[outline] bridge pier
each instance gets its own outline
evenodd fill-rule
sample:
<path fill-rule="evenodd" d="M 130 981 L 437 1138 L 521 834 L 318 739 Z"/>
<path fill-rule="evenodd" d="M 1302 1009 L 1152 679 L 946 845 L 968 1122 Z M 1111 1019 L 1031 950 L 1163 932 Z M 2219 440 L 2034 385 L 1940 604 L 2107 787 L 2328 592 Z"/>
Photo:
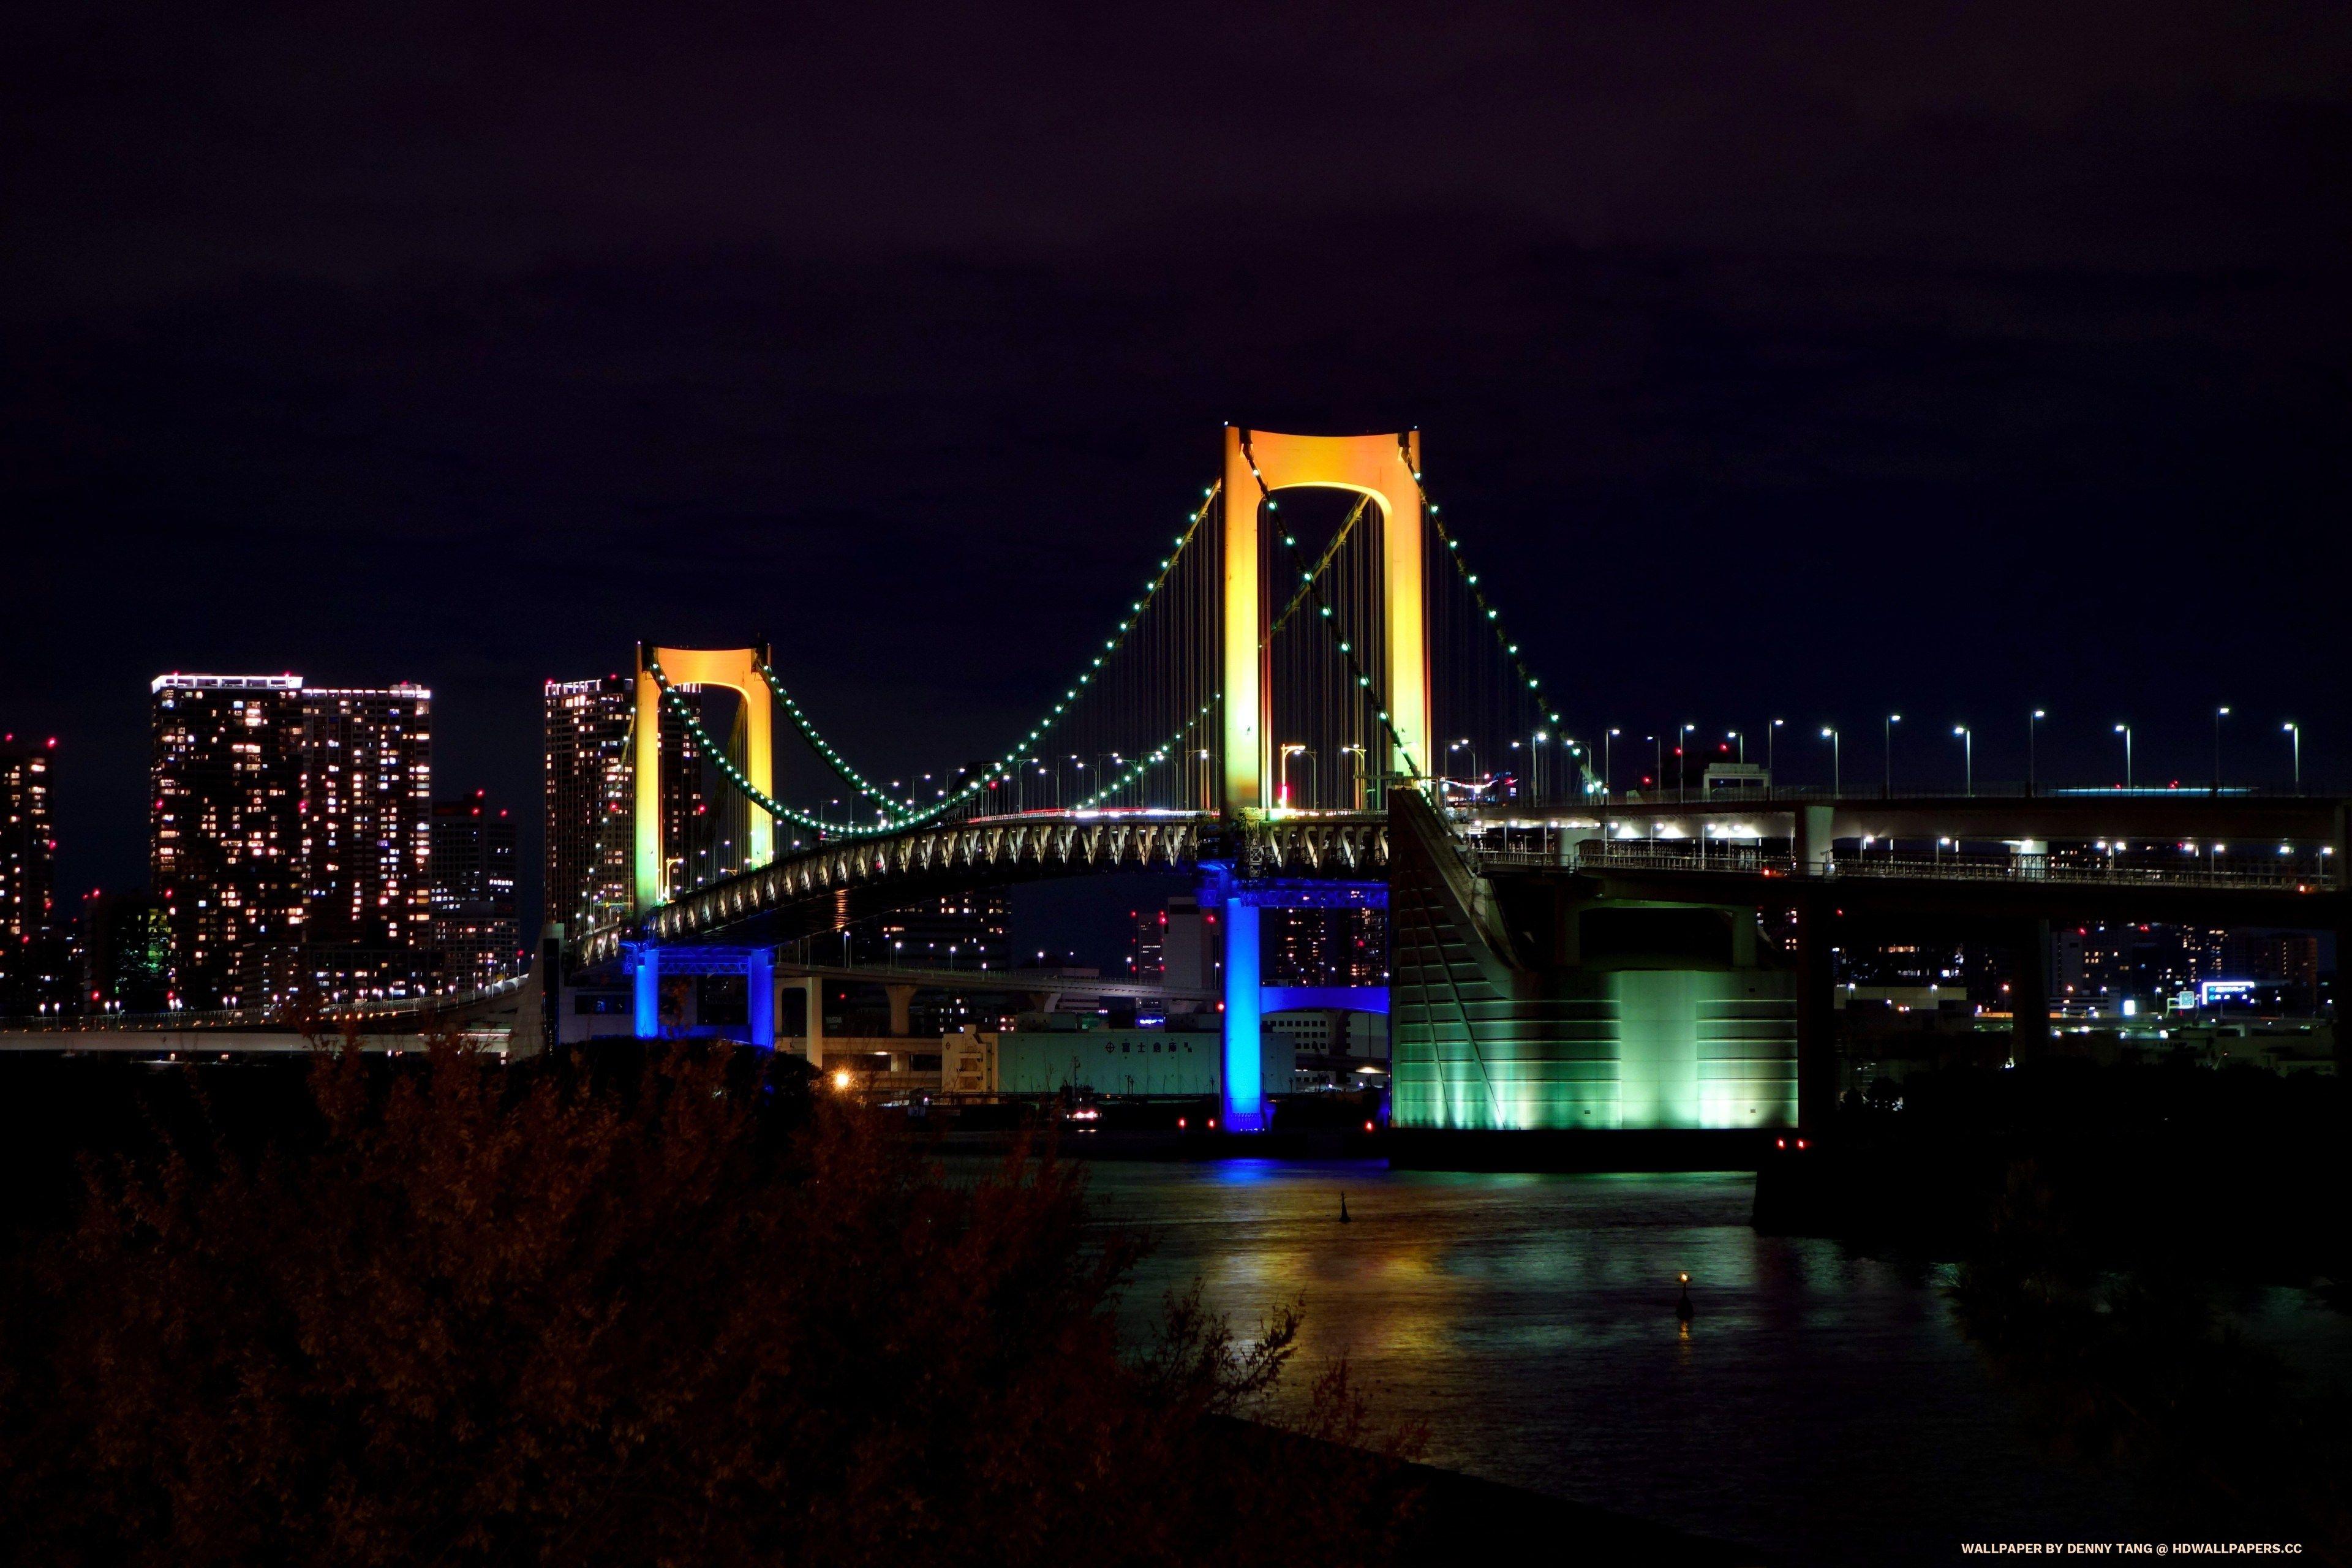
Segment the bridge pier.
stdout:
<path fill-rule="evenodd" d="M 1795 904 L 1798 928 L 1797 973 L 1798 1118 L 1800 1130 L 1813 1139 L 1825 1133 L 1835 1110 L 1838 1089 L 1838 1068 L 1833 955 L 1835 912 L 1830 893 L 1823 891 L 1801 894 Z"/>
<path fill-rule="evenodd" d="M 904 1037 L 911 1032 L 911 1003 L 919 987 L 909 984 L 892 984 L 883 986 L 888 1008 L 888 1033 L 895 1037 Z"/>
<path fill-rule="evenodd" d="M 648 943 L 635 947 L 633 956 L 633 994 L 634 1033 L 638 1039 L 655 1039 L 660 1037 L 659 989 L 660 967 L 657 947 Z"/>
<path fill-rule="evenodd" d="M 1261 924 L 1259 906 L 1230 889 L 1223 902 L 1225 927 L 1223 1100 L 1223 1126 L 1230 1131 L 1255 1131 L 1265 1130 L 1261 989 Z"/>
<path fill-rule="evenodd" d="M 1795 811 L 1793 855 L 1796 871 L 1799 876 L 1816 877 L 1826 874 L 1833 852 L 1834 809 L 1832 805 L 1800 805 Z"/>
<path fill-rule="evenodd" d="M 751 1044 L 759 1049 L 773 1051 L 775 1041 L 776 994 L 772 952 L 765 947 L 755 948 L 747 958 L 745 990 L 748 1025 Z"/>
<path fill-rule="evenodd" d="M 2018 974 L 2012 983 L 2011 1007 L 2012 1024 L 2011 1054 L 2013 1064 L 2020 1066 L 2042 1059 L 2048 1053 L 2051 1037 L 2049 1009 L 2049 967 L 2051 941 L 2050 923 L 2046 919 L 2024 922 L 2017 940 Z"/>
<path fill-rule="evenodd" d="M 810 974 L 796 982 L 803 994 L 804 1013 L 803 1035 L 807 1059 L 812 1067 L 821 1069 L 824 1064 L 824 1015 L 823 983 L 820 977 Z"/>

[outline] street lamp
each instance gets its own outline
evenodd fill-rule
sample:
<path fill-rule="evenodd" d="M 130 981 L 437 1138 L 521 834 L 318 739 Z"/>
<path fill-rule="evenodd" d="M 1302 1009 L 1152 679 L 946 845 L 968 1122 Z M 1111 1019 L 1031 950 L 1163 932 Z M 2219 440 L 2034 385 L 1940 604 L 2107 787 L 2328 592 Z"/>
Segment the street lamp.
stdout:
<path fill-rule="evenodd" d="M 1682 799 L 1686 784 L 1689 760 L 1688 744 L 1689 737 L 1695 733 L 1696 725 L 1686 722 L 1681 726 L 1677 737 L 1678 765 L 1677 770 L 1677 799 Z"/>
<path fill-rule="evenodd" d="M 1735 741 L 1738 745 L 1737 761 L 1744 765 L 1744 732 L 1736 730 L 1727 731 L 1727 738 Z"/>
<path fill-rule="evenodd" d="M 2045 710 L 2037 708 L 2030 711 L 2029 719 L 2029 763 L 2026 793 L 2031 797 L 2035 792 L 2035 731 L 2038 721 L 2046 716 Z"/>
<path fill-rule="evenodd" d="M 1459 751 L 1468 751 L 1472 779 L 1465 782 L 1471 784 L 1475 788 L 1475 777 L 1478 772 L 1478 762 L 1476 751 L 1471 741 L 1465 738 L 1450 744 L 1448 748 L 1449 759 L 1453 752 Z"/>
<path fill-rule="evenodd" d="M 2132 730 L 2128 724 L 2119 722 L 2114 726 L 2114 731 L 2123 736 L 2126 765 L 2125 788 L 2129 789 L 2132 784 Z"/>
<path fill-rule="evenodd" d="M 1964 742 L 1964 794 L 1972 795 L 1972 732 L 1967 725 L 1956 725 L 1952 732 Z"/>
<path fill-rule="evenodd" d="M 1303 743 L 1292 742 L 1282 745 L 1279 773 L 1281 803 L 1286 808 L 1292 804 L 1292 794 L 1288 771 L 1291 757 L 1308 751 Z M 1310 781 L 1314 776 L 1312 771 L 1312 755 L 1308 752 L 1310 763 Z"/>
<path fill-rule="evenodd" d="M 1900 713 L 1891 713 L 1886 718 L 1883 726 L 1883 752 L 1885 765 L 1884 794 L 1891 799 L 1892 792 L 1891 763 L 1891 733 L 1893 724 L 1901 721 Z"/>
<path fill-rule="evenodd" d="M 1366 808 L 1364 784 L 1367 749 L 1361 745 L 1348 745 L 1340 749 L 1354 759 L 1351 770 L 1351 796 L 1354 810 L 1361 811 Z M 1207 753 L 1204 750 L 1201 754 L 1205 758 Z"/>
<path fill-rule="evenodd" d="M 1841 738 L 1837 730 L 1832 726 L 1824 726 L 1821 731 L 1822 737 L 1830 740 L 1832 744 L 1832 796 L 1841 793 Z"/>
<path fill-rule="evenodd" d="M 1607 731 L 1604 739 L 1604 763 L 1602 779 L 1604 795 L 1611 794 L 1614 788 L 1612 780 L 1612 741 L 1622 732 L 1618 729 L 1612 728 Z"/>
<path fill-rule="evenodd" d="M 2283 725 L 2283 731 L 2290 734 L 2293 751 L 2293 781 L 2296 793 L 2300 794 L 2300 725 L 2289 721 Z"/>
<path fill-rule="evenodd" d="M 2211 793 L 2218 796 L 2221 786 L 2221 741 L 2222 721 L 2231 714 L 2231 709 L 2227 705 L 2218 707 L 2215 711 L 2213 731 L 2214 744 L 2213 748 L 2214 761 Z"/>
<path fill-rule="evenodd" d="M 1776 718 L 1769 721 L 1767 733 L 1768 751 L 1767 773 L 1769 779 L 1773 770 L 1774 744 L 1777 730 L 1783 726 L 1784 721 Z"/>

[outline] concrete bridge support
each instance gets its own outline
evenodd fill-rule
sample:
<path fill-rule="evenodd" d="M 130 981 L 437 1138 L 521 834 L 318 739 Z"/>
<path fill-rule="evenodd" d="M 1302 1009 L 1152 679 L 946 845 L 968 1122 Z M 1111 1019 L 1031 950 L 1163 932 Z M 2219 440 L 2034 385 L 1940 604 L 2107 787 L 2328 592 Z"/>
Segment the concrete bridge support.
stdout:
<path fill-rule="evenodd" d="M 636 951 L 634 957 L 633 984 L 634 1033 L 638 1039 L 653 1039 L 660 1037 L 660 967 L 658 948 L 646 944 Z"/>
<path fill-rule="evenodd" d="M 752 1045 L 759 1049 L 773 1050 L 775 1043 L 776 993 L 772 952 L 764 947 L 754 949 L 747 958 L 746 992 L 747 1023 Z"/>
<path fill-rule="evenodd" d="M 785 984 L 797 985 L 803 994 L 804 1010 L 803 1032 L 808 1060 L 813 1068 L 822 1068 L 824 1062 L 824 1004 L 823 983 L 820 977 L 811 975 Z"/>
<path fill-rule="evenodd" d="M 2042 1059 L 2048 1054 L 2051 1039 L 2049 1010 L 2051 932 L 2048 920 L 2025 921 L 2017 937 L 2017 974 L 2011 984 L 2011 1059 L 2017 1066 Z"/>
<path fill-rule="evenodd" d="M 1237 892 L 1229 892 L 1223 902 L 1225 931 L 1223 1100 L 1223 1126 L 1232 1131 L 1255 1131 L 1265 1129 L 1266 1120 L 1263 1079 L 1261 997 L 1261 925 L 1259 907 Z"/>
<path fill-rule="evenodd" d="M 910 1033 L 911 1003 L 919 987 L 909 984 L 892 984 L 883 986 L 888 1007 L 888 1033 L 895 1037 L 903 1037 Z"/>
<path fill-rule="evenodd" d="M 1834 1112 L 1838 1092 L 1837 1017 L 1834 1004 L 1835 906 L 1828 891 L 1807 892 L 1797 900 L 1798 943 L 1797 959 L 1798 1113 L 1799 1129 L 1811 1138 L 1825 1132 Z"/>
<path fill-rule="evenodd" d="M 1832 856 L 1834 809 L 1828 805 L 1801 805 L 1795 811 L 1793 855 L 1798 876 L 1818 877 L 1825 874 Z"/>

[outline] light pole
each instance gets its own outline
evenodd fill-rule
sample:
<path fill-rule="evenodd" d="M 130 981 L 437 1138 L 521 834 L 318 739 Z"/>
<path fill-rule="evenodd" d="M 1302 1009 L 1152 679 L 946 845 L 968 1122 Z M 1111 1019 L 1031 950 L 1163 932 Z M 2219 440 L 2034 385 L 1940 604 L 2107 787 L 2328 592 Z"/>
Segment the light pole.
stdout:
<path fill-rule="evenodd" d="M 2222 721 L 2231 714 L 2231 709 L 2227 705 L 2218 707 L 2215 711 L 2213 731 L 2213 769 L 2211 793 L 2218 797 L 2221 785 L 2221 742 Z"/>
<path fill-rule="evenodd" d="M 1454 752 L 1465 751 L 1469 753 L 1471 778 L 1465 781 L 1465 786 L 1475 791 L 1475 775 L 1479 773 L 1476 750 L 1469 739 L 1465 738 L 1450 744 L 1448 748 L 1449 759 Z"/>
<path fill-rule="evenodd" d="M 1883 726 L 1883 752 L 1885 764 L 1884 795 L 1890 799 L 1892 795 L 1891 756 L 1891 733 L 1893 724 L 1901 721 L 1900 713 L 1891 713 L 1886 718 Z"/>
<path fill-rule="evenodd" d="M 1282 805 L 1286 807 L 1292 805 L 1292 795 L 1288 770 L 1292 757 L 1307 750 L 1303 743 L 1292 742 L 1282 745 L 1279 775 L 1281 788 L 1280 793 Z"/>
<path fill-rule="evenodd" d="M 1842 792 L 1841 774 L 1841 740 L 1838 730 L 1832 726 L 1824 726 L 1821 732 L 1822 738 L 1829 739 L 1832 744 L 1832 793 L 1833 798 Z"/>
<path fill-rule="evenodd" d="M 1612 766 L 1613 758 L 1613 739 L 1622 734 L 1620 730 L 1612 728 L 1607 731 L 1604 736 L 1604 763 L 1602 779 L 1604 797 L 1612 792 Z"/>
<path fill-rule="evenodd" d="M 2293 766 L 2293 783 L 2296 793 L 2300 794 L 2300 726 L 2297 722 L 2288 721 L 2284 724 L 2283 731 L 2291 736 Z"/>
<path fill-rule="evenodd" d="M 1654 782 L 1658 792 L 1663 795 L 1663 735 L 1654 735 L 1649 738 L 1653 740 L 1655 754 Z"/>
<path fill-rule="evenodd" d="M 2031 797 L 2035 792 L 2035 732 L 2038 722 L 2046 716 L 2045 710 L 2037 708 L 2031 710 L 2029 717 L 2029 762 L 2026 794 Z"/>
<path fill-rule="evenodd" d="M 1340 749 L 1354 759 L 1351 767 L 1351 800 L 1355 810 L 1361 811 L 1366 808 L 1364 787 L 1366 747 L 1360 745 L 1349 745 Z"/>
<path fill-rule="evenodd" d="M 1686 784 L 1689 760 L 1688 739 L 1696 731 L 1696 724 L 1686 722 L 1681 726 L 1677 737 L 1677 800 L 1683 798 Z"/>
<path fill-rule="evenodd" d="M 1744 765 L 1744 732 L 1735 730 L 1727 732 L 1727 738 L 1733 740 L 1738 744 L 1737 761 Z"/>
<path fill-rule="evenodd" d="M 1773 772 L 1774 744 L 1778 729 L 1782 727 L 1784 721 L 1776 718 L 1769 721 L 1767 733 L 1768 752 L 1767 768 L 1768 780 Z"/>
<path fill-rule="evenodd" d="M 1964 794 L 1973 795 L 1972 774 L 1972 732 L 1967 725 L 1955 725 L 1953 731 L 1954 735 L 1963 740 L 1964 751 Z"/>
<path fill-rule="evenodd" d="M 2119 722 L 2114 726 L 2114 731 L 2123 736 L 2126 765 L 2125 788 L 2129 789 L 2132 784 L 2132 731 L 2129 724 Z"/>

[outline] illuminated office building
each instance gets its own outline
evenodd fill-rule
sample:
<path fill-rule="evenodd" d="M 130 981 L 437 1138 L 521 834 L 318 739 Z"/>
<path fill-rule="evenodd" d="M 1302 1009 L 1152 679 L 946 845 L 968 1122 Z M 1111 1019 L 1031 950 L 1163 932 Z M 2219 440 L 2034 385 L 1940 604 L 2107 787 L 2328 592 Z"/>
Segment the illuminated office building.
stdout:
<path fill-rule="evenodd" d="M 79 1010 L 86 1014 L 149 1014 L 166 1010 L 172 968 L 171 929 L 163 903 L 146 892 L 110 893 L 92 891 L 82 900 Z"/>
<path fill-rule="evenodd" d="M 431 693 L 423 687 L 405 683 L 383 689 L 307 689 L 300 694 L 304 717 L 303 798 L 306 916 L 304 940 L 310 944 L 373 950 L 417 950 L 425 947 L 431 910 Z"/>
<path fill-rule="evenodd" d="M 542 922 L 562 922 L 575 932 L 625 917 L 632 909 L 632 826 L 634 679 L 617 675 L 592 679 L 546 682 L 543 690 L 544 889 Z M 675 888 L 692 882 L 688 865 L 708 837 L 700 756 L 681 726 L 665 725 L 662 739 L 662 842 L 671 852 L 666 880 Z"/>
<path fill-rule="evenodd" d="M 50 805 L 50 771 L 54 741 L 30 742 L 10 735 L 0 741 L 0 1012 L 31 1013 L 64 999 L 68 989 L 55 974 L 60 947 L 54 912 L 54 837 Z"/>
<path fill-rule="evenodd" d="M 484 791 L 469 796 L 434 803 L 432 821 L 432 948 L 443 956 L 443 984 L 459 986 L 485 984 L 505 974 L 517 962 L 520 941 L 516 896 L 517 826 L 509 809 L 489 805 Z"/>
<path fill-rule="evenodd" d="M 187 1009 L 272 1006 L 307 990 L 326 1002 L 429 989 L 431 692 L 413 683 L 370 689 L 306 688 L 300 676 L 173 675 L 152 682 L 151 877 L 170 947 L 166 1005 Z"/>
<path fill-rule="evenodd" d="M 1265 984 L 1276 985 L 1363 986 L 1382 984 L 1388 977 L 1385 910 L 1376 909 L 1336 908 L 1268 910 L 1264 918 Z"/>
<path fill-rule="evenodd" d="M 305 720 L 300 676 L 220 676 L 170 674 L 152 682 L 151 875 L 171 936 L 170 1005 L 195 1010 L 265 1005 L 269 952 L 299 942 L 306 915 L 302 808 Z"/>

